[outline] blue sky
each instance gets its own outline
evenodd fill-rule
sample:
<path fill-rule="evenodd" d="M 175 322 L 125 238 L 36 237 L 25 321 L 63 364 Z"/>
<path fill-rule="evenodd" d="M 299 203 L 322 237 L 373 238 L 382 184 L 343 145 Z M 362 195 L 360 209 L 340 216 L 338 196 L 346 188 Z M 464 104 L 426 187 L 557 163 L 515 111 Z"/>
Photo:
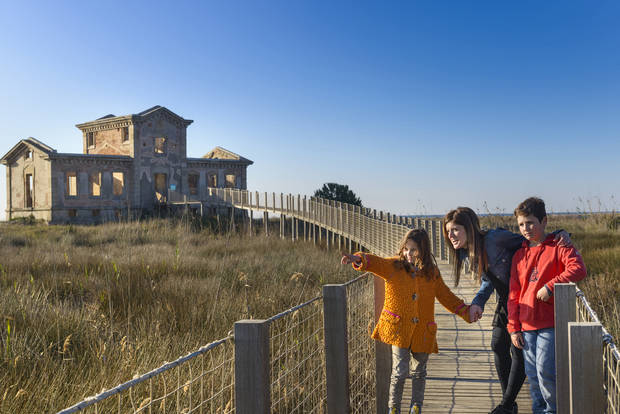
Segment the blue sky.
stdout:
<path fill-rule="evenodd" d="M 188 156 L 199 157 L 218 144 L 255 161 L 248 171 L 248 187 L 253 190 L 311 194 L 325 182 L 347 183 L 367 206 L 401 214 L 441 214 L 458 205 L 509 212 L 524 198 L 534 195 L 544 198 L 550 211 L 566 211 L 584 207 L 619 209 L 620 99 L 620 5 L 617 1 L 425 2 L 310 1 L 94 2 L 0 2 L 0 153 L 5 154 L 18 140 L 31 135 L 61 152 L 82 152 L 81 135 L 75 125 L 109 114 L 126 115 L 160 104 L 195 122 L 188 129 Z M 6 206 L 5 168 L 0 174 L 0 206 Z"/>

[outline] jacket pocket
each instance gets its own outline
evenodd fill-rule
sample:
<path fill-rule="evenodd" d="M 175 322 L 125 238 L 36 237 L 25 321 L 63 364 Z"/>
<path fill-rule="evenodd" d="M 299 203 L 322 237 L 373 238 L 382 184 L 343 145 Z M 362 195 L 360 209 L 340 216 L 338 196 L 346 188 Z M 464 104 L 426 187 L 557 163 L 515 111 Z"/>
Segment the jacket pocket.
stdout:
<path fill-rule="evenodd" d="M 437 328 L 437 324 L 432 321 L 427 323 L 423 338 L 423 345 L 425 349 L 429 349 L 433 348 L 436 341 Z"/>
<path fill-rule="evenodd" d="M 383 340 L 391 343 L 395 342 L 400 334 L 401 328 L 401 317 L 398 315 L 388 310 L 383 309 L 378 322 L 378 332 L 380 336 Z"/>

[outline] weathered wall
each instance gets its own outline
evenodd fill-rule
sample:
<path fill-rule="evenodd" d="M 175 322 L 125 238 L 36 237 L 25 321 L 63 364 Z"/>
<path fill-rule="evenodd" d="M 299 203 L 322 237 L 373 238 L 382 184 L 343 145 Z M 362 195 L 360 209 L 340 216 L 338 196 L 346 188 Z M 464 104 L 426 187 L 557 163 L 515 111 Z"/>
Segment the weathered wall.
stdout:
<path fill-rule="evenodd" d="M 186 166 L 186 127 L 177 120 L 164 113 L 156 113 L 145 121 L 134 125 L 135 146 L 134 151 L 136 160 L 134 181 L 136 185 L 134 203 L 148 209 L 153 208 L 156 201 L 153 177 L 157 173 L 162 173 L 167 175 L 170 202 L 183 200 L 183 195 L 188 194 L 187 181 L 183 179 L 183 170 Z M 166 149 L 165 154 L 155 154 L 155 138 L 166 137 Z"/>
<path fill-rule="evenodd" d="M 131 161 L 119 161 L 95 159 L 84 157 L 53 159 L 51 181 L 54 187 L 53 222 L 78 222 L 87 223 L 104 221 L 116 219 L 116 215 L 120 213 L 125 214 L 125 210 L 137 207 L 131 204 L 133 185 L 133 170 Z M 66 178 L 68 172 L 77 172 L 78 196 L 68 196 L 66 189 Z M 92 196 L 89 181 L 90 174 L 101 172 L 101 196 Z M 124 189 L 122 194 L 114 196 L 112 172 L 124 172 Z M 77 217 L 69 217 L 70 210 L 75 210 Z"/>
<path fill-rule="evenodd" d="M 49 220 L 52 196 L 50 182 L 50 176 L 51 166 L 50 161 L 45 159 L 46 155 L 38 150 L 32 148 L 32 158 L 26 158 L 27 150 L 24 150 L 7 168 L 7 194 L 11 194 L 7 199 L 8 219 L 12 218 L 33 216 L 38 219 L 42 219 Z M 26 174 L 33 174 L 32 208 L 26 207 Z"/>
<path fill-rule="evenodd" d="M 86 153 L 92 154 L 115 155 L 132 155 L 132 151 L 133 147 L 132 142 L 132 126 L 128 126 L 128 139 L 123 142 L 122 137 L 122 127 L 103 130 L 93 132 L 94 143 L 95 147 L 87 147 Z M 84 133 L 84 137 L 86 137 L 86 133 Z"/>
<path fill-rule="evenodd" d="M 222 188 L 226 187 L 226 182 L 225 178 L 227 174 L 234 174 L 237 178 L 235 188 L 243 189 L 247 189 L 247 167 L 242 165 L 231 165 L 229 162 L 214 160 L 212 161 L 188 162 L 187 167 L 183 172 L 183 180 L 186 184 L 188 199 L 195 200 L 207 200 L 209 184 L 208 179 L 210 174 L 217 174 L 217 187 Z M 198 195 L 189 195 L 189 174 L 199 174 Z"/>

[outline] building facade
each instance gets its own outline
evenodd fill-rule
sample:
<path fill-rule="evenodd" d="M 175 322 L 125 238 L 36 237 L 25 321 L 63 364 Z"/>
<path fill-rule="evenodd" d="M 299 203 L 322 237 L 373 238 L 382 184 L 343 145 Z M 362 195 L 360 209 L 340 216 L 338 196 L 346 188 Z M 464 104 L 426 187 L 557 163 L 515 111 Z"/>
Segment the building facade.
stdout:
<path fill-rule="evenodd" d="M 187 158 L 187 128 L 193 121 L 182 118 L 164 107 L 157 106 L 136 114 L 121 116 L 107 115 L 97 120 L 76 125 L 82 132 L 83 154 L 60 153 L 32 137 L 21 140 L 0 159 L 7 168 L 7 219 L 33 216 L 51 223 L 96 223 L 151 211 L 159 206 L 178 202 L 207 203 L 210 186 L 247 189 L 247 167 L 254 162 L 220 147 L 216 147 L 200 158 Z"/>

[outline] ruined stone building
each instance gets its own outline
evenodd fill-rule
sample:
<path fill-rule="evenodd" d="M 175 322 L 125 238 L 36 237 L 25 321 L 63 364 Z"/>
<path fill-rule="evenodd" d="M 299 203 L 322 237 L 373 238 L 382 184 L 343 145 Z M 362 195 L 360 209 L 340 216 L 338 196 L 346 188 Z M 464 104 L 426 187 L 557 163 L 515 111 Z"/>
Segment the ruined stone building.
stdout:
<path fill-rule="evenodd" d="M 22 139 L 0 159 L 6 167 L 7 201 L 7 219 L 32 216 L 53 223 L 95 223 L 150 211 L 159 205 L 189 200 L 195 203 L 207 201 L 209 187 L 247 188 L 247 167 L 254 162 L 220 147 L 216 147 L 201 158 L 187 158 L 187 128 L 193 121 L 182 118 L 164 107 L 156 106 L 136 114 L 121 116 L 107 115 L 96 120 L 76 125 L 82 132 L 83 154 L 60 153 L 34 138 Z"/>

